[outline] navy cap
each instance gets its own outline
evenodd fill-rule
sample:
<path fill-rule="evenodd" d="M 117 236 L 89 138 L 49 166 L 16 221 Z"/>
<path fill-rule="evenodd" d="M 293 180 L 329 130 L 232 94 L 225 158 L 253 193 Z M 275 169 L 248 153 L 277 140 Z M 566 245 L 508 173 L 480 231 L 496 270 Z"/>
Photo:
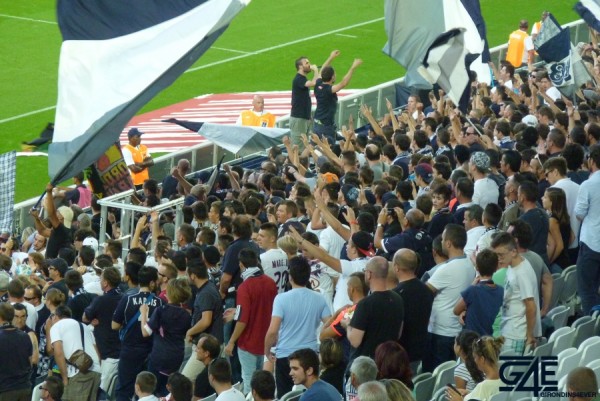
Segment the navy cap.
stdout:
<path fill-rule="evenodd" d="M 134 136 L 140 136 L 144 133 L 139 130 L 140 129 L 135 128 L 131 128 L 128 132 L 128 137 L 130 138 Z"/>

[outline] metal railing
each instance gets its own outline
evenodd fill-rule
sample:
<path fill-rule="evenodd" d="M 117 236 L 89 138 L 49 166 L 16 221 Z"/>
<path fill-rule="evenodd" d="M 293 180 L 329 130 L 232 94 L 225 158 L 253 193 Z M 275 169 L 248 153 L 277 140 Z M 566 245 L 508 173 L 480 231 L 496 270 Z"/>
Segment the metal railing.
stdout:
<path fill-rule="evenodd" d="M 214 166 L 219 158 L 224 155 L 227 162 L 242 163 L 246 157 L 255 156 L 262 153 L 246 155 L 239 157 L 215 145 L 204 143 L 164 155 L 154 159 L 155 164 L 150 169 L 150 176 L 160 182 L 167 176 L 180 159 L 185 158 L 190 161 L 191 171 L 199 171 Z M 397 84 L 404 82 L 402 77 L 395 80 L 389 81 L 367 89 L 358 93 L 340 98 L 338 104 L 338 111 L 336 115 L 336 121 L 339 128 L 345 125 L 351 114 L 357 123 L 363 122 L 359 112 L 360 105 L 365 104 L 372 108 L 374 116 L 381 116 L 387 112 L 385 98 L 395 98 Z M 15 204 L 14 213 L 15 231 L 20 232 L 24 227 L 33 226 L 33 221 L 29 215 L 29 211 L 37 201 L 37 197 Z M 575 45 L 579 42 L 589 42 L 589 29 L 583 20 L 578 20 L 562 26 L 571 28 L 571 40 Z M 497 65 L 503 60 L 507 47 L 507 43 L 490 49 L 492 61 Z M 278 119 L 277 126 L 284 128 L 289 127 L 289 116 Z"/>

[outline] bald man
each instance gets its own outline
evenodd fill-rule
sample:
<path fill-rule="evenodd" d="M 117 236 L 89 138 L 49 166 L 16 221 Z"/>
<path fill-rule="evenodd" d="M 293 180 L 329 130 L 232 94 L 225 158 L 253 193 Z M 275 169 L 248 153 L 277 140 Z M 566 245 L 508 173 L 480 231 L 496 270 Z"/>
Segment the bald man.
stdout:
<path fill-rule="evenodd" d="M 425 283 L 422 282 L 416 275 L 419 265 L 419 259 L 417 254 L 413 250 L 404 248 L 397 251 L 394 255 L 392 265 L 398 281 L 399 282 L 395 290 L 402 298 L 405 306 L 404 323 L 404 328 L 399 343 L 404 347 L 408 354 L 411 367 L 415 371 L 423 356 L 423 352 L 426 348 L 427 344 L 429 317 L 430 318 L 434 296 Z"/>
<path fill-rule="evenodd" d="M 236 122 L 237 125 L 248 126 L 274 127 L 276 118 L 273 114 L 264 111 L 264 98 L 259 95 L 255 95 L 253 99 L 252 105 L 252 109 L 248 110 L 242 111 Z"/>
<path fill-rule="evenodd" d="M 347 327 L 347 338 L 355 350 L 348 365 L 358 356 L 367 356 L 373 358 L 377 345 L 387 341 L 399 341 L 404 319 L 404 304 L 402 298 L 395 291 L 386 289 L 389 265 L 388 261 L 380 256 L 375 256 L 367 264 L 365 270 L 365 279 L 369 287 L 371 294 L 359 302 L 351 319 L 342 319 L 342 326 Z"/>

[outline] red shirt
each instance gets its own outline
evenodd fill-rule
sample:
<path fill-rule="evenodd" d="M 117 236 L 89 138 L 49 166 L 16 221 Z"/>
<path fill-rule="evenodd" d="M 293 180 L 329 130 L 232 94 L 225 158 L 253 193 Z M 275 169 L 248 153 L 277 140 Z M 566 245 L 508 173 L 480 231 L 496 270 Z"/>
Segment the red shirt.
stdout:
<path fill-rule="evenodd" d="M 238 340 L 238 347 L 247 352 L 257 355 L 264 355 L 264 341 L 271 319 L 273 303 L 278 291 L 274 280 L 262 273 L 261 275 L 249 278 L 243 281 L 238 288 L 237 293 L 237 303 L 240 310 L 240 316 L 237 320 L 247 325 Z"/>

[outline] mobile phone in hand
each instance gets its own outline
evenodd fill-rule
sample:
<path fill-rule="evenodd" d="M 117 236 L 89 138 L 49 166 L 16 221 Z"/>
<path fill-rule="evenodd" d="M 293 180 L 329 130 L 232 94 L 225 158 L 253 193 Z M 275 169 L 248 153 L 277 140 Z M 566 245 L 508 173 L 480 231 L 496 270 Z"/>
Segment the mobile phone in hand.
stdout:
<path fill-rule="evenodd" d="M 446 386 L 448 387 L 458 394 L 462 396 L 462 395 L 454 385 L 450 383 L 449 382 Z"/>

